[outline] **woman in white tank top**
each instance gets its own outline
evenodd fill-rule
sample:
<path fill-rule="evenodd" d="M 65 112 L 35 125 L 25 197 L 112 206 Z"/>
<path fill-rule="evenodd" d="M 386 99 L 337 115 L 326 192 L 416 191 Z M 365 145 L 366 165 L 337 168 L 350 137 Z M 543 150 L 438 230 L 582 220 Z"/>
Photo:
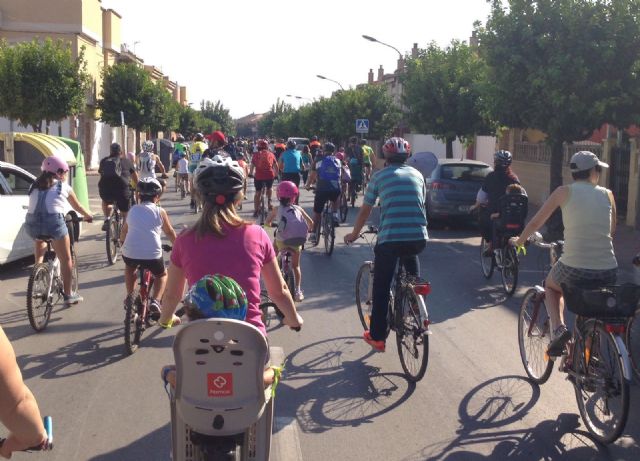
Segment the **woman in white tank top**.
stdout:
<path fill-rule="evenodd" d="M 520 236 L 511 240 L 519 247 L 524 244 L 529 236 L 542 226 L 557 208 L 561 208 L 563 217 L 565 244 L 562 255 L 548 275 L 545 282 L 545 303 L 550 317 L 553 337 L 548 350 L 549 355 L 556 356 L 561 354 L 565 343 L 572 337 L 564 322 L 564 312 L 560 308 L 560 300 L 562 296 L 561 282 L 569 285 L 583 282 L 592 281 L 598 284 L 614 284 L 617 276 L 617 263 L 614 253 L 612 239 L 616 223 L 616 208 L 612 191 L 598 185 L 602 168 L 608 168 L 607 164 L 600 161 L 594 153 L 581 151 L 573 155 L 570 162 L 570 167 L 574 183 L 570 185 L 558 187 L 547 200 L 525 228 Z"/>

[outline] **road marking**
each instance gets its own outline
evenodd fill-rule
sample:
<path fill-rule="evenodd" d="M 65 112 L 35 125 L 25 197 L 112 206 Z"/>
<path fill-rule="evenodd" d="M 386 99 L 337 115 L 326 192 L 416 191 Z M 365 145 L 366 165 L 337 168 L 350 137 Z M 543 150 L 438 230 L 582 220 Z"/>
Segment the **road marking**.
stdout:
<path fill-rule="evenodd" d="M 277 456 L 278 461 L 301 461 L 303 460 L 299 437 L 298 423 L 295 417 L 276 417 L 274 427 L 273 447 L 272 454 Z"/>

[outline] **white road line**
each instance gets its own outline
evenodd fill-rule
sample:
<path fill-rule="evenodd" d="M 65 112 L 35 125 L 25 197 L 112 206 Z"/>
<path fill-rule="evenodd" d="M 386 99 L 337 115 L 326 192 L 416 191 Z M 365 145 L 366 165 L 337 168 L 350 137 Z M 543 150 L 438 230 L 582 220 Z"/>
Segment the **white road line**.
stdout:
<path fill-rule="evenodd" d="M 295 417 L 275 417 L 274 436 L 272 440 L 272 455 L 277 456 L 272 458 L 281 461 L 301 461 L 303 460 L 299 437 L 298 423 Z"/>

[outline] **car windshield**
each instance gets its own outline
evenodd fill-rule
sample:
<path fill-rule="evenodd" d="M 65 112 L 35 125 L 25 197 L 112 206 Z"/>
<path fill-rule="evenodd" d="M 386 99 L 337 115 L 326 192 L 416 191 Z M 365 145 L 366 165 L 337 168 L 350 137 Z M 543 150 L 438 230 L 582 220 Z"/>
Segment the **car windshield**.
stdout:
<path fill-rule="evenodd" d="M 451 164 L 449 165 L 442 165 L 440 171 L 440 179 L 482 182 L 486 176 L 491 170 L 488 166 L 471 164 Z"/>

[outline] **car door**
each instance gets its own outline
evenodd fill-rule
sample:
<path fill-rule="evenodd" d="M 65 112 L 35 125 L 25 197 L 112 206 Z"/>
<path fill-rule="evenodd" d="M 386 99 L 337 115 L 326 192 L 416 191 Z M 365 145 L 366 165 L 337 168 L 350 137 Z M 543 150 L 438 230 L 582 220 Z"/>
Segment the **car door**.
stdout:
<path fill-rule="evenodd" d="M 29 202 L 28 192 L 33 179 L 21 172 L 8 167 L 1 167 L 0 172 L 0 220 L 0 265 L 32 254 L 33 250 L 33 242 L 26 232 L 24 224 Z"/>

